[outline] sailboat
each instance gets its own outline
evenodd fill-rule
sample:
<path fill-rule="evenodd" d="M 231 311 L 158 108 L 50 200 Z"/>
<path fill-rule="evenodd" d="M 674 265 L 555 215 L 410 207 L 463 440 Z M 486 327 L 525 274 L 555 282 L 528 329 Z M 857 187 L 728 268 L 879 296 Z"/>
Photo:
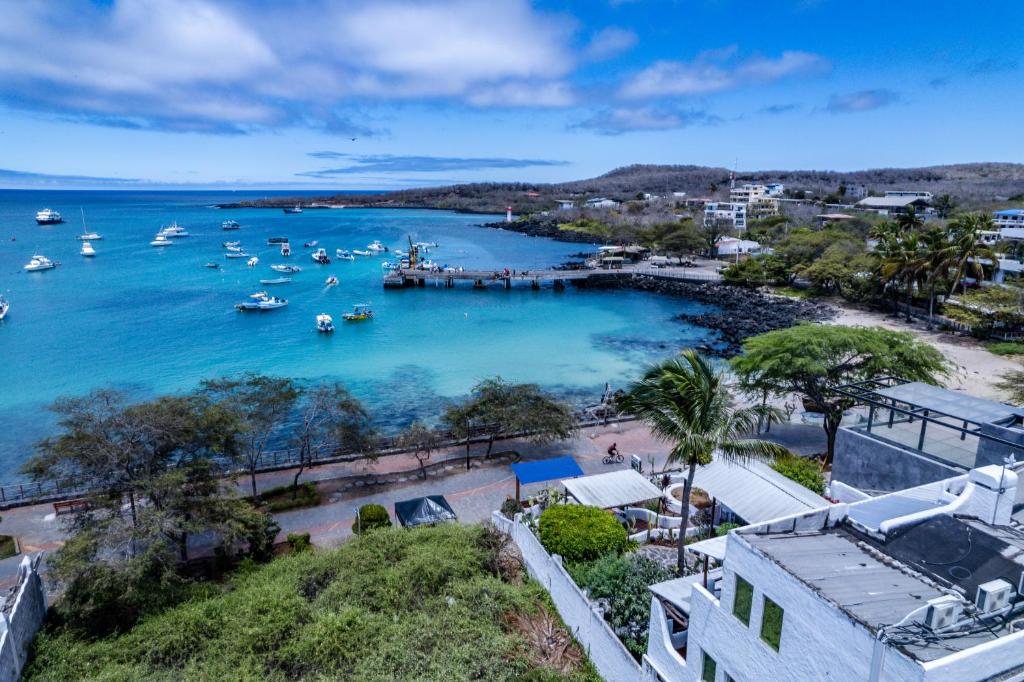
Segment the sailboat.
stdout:
<path fill-rule="evenodd" d="M 84 216 L 84 209 L 80 208 L 82 219 L 82 225 L 83 233 L 76 238 L 82 241 L 90 241 L 103 239 L 101 235 L 97 233 L 88 231 L 86 227 L 86 224 Z M 83 247 L 83 255 L 86 255 Z"/>

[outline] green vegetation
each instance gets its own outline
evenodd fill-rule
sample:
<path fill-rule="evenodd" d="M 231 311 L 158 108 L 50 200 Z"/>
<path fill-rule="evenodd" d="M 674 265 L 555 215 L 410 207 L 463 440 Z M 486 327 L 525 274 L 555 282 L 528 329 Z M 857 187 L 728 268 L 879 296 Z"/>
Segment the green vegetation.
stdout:
<path fill-rule="evenodd" d="M 18 554 L 17 547 L 14 537 L 7 535 L 0 535 L 0 559 L 8 558 Z"/>
<path fill-rule="evenodd" d="M 1000 381 L 996 383 L 997 387 L 1009 393 L 1009 401 L 1020 406 L 1024 406 L 1024 369 L 1008 371 Z"/>
<path fill-rule="evenodd" d="M 825 480 L 820 467 L 814 460 L 791 455 L 779 458 L 771 465 L 775 471 L 820 495 L 825 493 Z"/>
<path fill-rule="evenodd" d="M 33 658 L 24 675 L 24 680 L 255 680 L 340 679 L 359 681 L 412 680 L 476 680 L 517 681 L 523 679 L 582 682 L 597 682 L 598 678 L 546 604 L 543 588 L 523 580 L 518 562 L 504 560 L 507 538 L 485 527 L 450 526 L 410 530 L 383 530 L 355 539 L 336 551 L 295 554 L 238 571 L 227 584 L 145 618 L 127 632 L 92 640 L 51 621 L 33 643 Z"/>
<path fill-rule="evenodd" d="M 287 541 L 293 553 L 298 553 L 310 551 L 312 550 L 311 538 L 310 533 L 289 533 L 287 536 Z"/>
<path fill-rule="evenodd" d="M 581 505 L 554 505 L 549 507 L 541 514 L 539 522 L 539 539 L 548 552 L 562 556 L 568 562 L 590 561 L 608 554 L 618 554 L 626 549 L 628 542 L 627 532 L 614 516 L 607 511 Z"/>
<path fill-rule="evenodd" d="M 733 613 L 745 626 L 749 625 L 752 606 L 753 594 L 753 587 L 749 582 L 737 574 L 736 579 L 733 608 Z"/>
<path fill-rule="evenodd" d="M 608 554 L 592 562 L 580 564 L 569 564 L 568 569 L 576 584 L 587 590 L 591 598 L 604 600 L 607 604 L 605 618 L 631 653 L 638 658 L 646 652 L 650 611 L 651 596 L 648 586 L 673 578 L 672 573 L 653 560 L 643 555 L 631 554 L 622 555 Z"/>
<path fill-rule="evenodd" d="M 667 464 L 680 464 L 688 468 L 682 500 L 690 500 L 697 465 L 711 463 L 713 452 L 726 459 L 750 457 L 768 459 L 785 453 L 785 449 L 771 442 L 745 437 L 760 423 L 779 421 L 779 411 L 769 407 L 734 409 L 731 405 L 731 397 L 724 383 L 724 375 L 713 368 L 706 358 L 688 349 L 681 354 L 649 369 L 638 382 L 634 383 L 620 402 L 621 410 L 646 422 L 656 437 L 672 445 Z M 678 543 L 677 567 L 681 576 L 685 572 L 684 549 L 689 518 L 683 514 Z"/>
<path fill-rule="evenodd" d="M 320 495 L 314 483 L 307 482 L 295 487 L 288 485 L 274 487 L 264 490 L 259 496 L 258 501 L 261 506 L 265 506 L 267 510 L 274 513 L 294 509 L 317 506 L 320 502 Z"/>
<path fill-rule="evenodd" d="M 916 340 L 911 334 L 883 329 L 802 323 L 796 326 L 759 335 L 745 340 L 742 354 L 732 359 L 731 364 L 746 392 L 756 396 L 798 394 L 824 415 L 824 428 L 827 438 L 826 466 L 832 462 L 836 434 L 844 411 L 852 406 L 851 400 L 835 394 L 834 390 L 844 384 L 884 376 L 898 376 L 908 380 L 934 383 L 949 370 L 944 359 L 934 347 Z"/>
<path fill-rule="evenodd" d="M 764 603 L 760 635 L 763 640 L 778 652 L 781 642 L 781 637 L 784 615 L 784 610 L 780 606 L 770 599 L 765 596 Z"/>
<path fill-rule="evenodd" d="M 376 529 L 390 527 L 392 524 L 390 517 L 386 509 L 382 505 L 372 503 L 365 504 L 359 508 L 358 517 L 353 525 L 353 532 L 360 534 Z"/>
<path fill-rule="evenodd" d="M 1024 355 L 1024 342 L 990 342 L 985 344 L 986 349 L 990 352 L 997 355 L 1005 356 Z"/>
<path fill-rule="evenodd" d="M 732 530 L 741 527 L 739 523 L 725 522 L 727 523 L 722 523 L 715 527 L 715 535 L 720 537 L 728 534 Z"/>
<path fill-rule="evenodd" d="M 580 218 L 569 223 L 560 223 L 558 226 L 559 230 L 575 232 L 586 234 L 603 239 L 610 237 L 612 232 L 609 226 L 595 219 L 589 218 Z"/>

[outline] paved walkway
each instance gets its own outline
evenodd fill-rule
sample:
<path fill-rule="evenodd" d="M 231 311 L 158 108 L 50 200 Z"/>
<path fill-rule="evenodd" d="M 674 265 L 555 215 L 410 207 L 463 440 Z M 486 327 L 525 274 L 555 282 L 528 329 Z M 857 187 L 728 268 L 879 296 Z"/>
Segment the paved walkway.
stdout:
<path fill-rule="evenodd" d="M 423 480 L 413 473 L 402 483 L 377 487 L 336 490 L 327 481 L 344 476 L 373 473 L 388 473 L 417 468 L 417 461 L 410 455 L 396 455 L 382 458 L 375 462 L 364 461 L 323 465 L 303 473 L 301 481 L 323 481 L 326 502 L 316 507 L 279 513 L 275 516 L 282 529 L 278 540 L 283 540 L 288 533 L 309 532 L 315 545 L 323 547 L 337 546 L 349 537 L 357 507 L 367 503 L 379 503 L 392 512 L 395 501 L 432 494 L 442 494 L 448 499 L 461 521 L 471 523 L 485 520 L 515 491 L 513 474 L 506 459 L 488 461 L 474 460 L 472 470 L 464 469 L 464 448 L 453 448 L 433 454 L 431 462 L 450 460 L 456 466 L 448 472 Z M 644 460 L 644 471 L 664 469 L 668 448 L 654 438 L 646 426 L 634 422 L 583 429 L 573 442 L 541 447 L 515 440 L 495 443 L 494 452 L 517 451 L 527 462 L 571 453 L 587 475 L 628 467 L 630 454 L 637 454 Z M 54 515 L 52 505 L 44 504 L 3 511 L 0 532 L 18 537 L 24 553 L 53 550 L 61 546 L 65 537 L 62 520 Z M 824 434 L 820 428 L 789 424 L 773 426 L 771 436 L 798 452 L 822 451 L 824 447 Z M 257 481 L 259 490 L 292 482 L 295 469 L 258 474 Z M 20 556 L 0 561 L 0 587 L 5 586 L 16 572 Z M 626 457 L 621 465 L 605 465 L 600 461 L 613 442 Z M 523 485 L 522 496 L 529 496 L 557 482 Z M 250 480 L 244 476 L 238 480 L 240 490 L 248 493 Z M 474 452 L 482 451 L 486 446 L 475 445 Z"/>

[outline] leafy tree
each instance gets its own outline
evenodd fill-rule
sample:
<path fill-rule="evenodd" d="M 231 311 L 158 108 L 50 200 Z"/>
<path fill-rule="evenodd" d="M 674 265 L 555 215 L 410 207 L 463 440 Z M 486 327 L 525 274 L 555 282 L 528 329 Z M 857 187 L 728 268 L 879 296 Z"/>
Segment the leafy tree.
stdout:
<path fill-rule="evenodd" d="M 956 264 L 956 255 L 954 246 L 950 241 L 946 231 L 938 227 L 934 227 L 923 232 L 921 236 L 922 250 L 922 267 L 925 275 L 924 286 L 928 293 L 929 307 L 929 327 L 933 324 L 934 306 L 936 298 L 936 290 L 939 282 L 948 275 L 949 270 Z"/>
<path fill-rule="evenodd" d="M 299 466 L 293 479 L 293 496 L 297 493 L 299 478 L 307 466 L 311 466 L 316 453 L 334 447 L 353 452 L 368 450 L 372 451 L 373 431 L 368 414 L 359 401 L 339 383 L 316 386 L 303 392 L 300 410 L 300 420 L 294 437 L 299 449 Z"/>
<path fill-rule="evenodd" d="M 754 288 L 767 284 L 767 274 L 765 270 L 763 258 L 753 257 L 729 265 L 723 272 L 723 281 L 730 285 Z"/>
<path fill-rule="evenodd" d="M 965 274 L 970 273 L 979 280 L 984 278 L 983 260 L 995 260 L 995 254 L 982 240 L 982 231 L 989 231 L 993 228 L 991 216 L 986 214 L 963 214 L 956 219 L 950 224 L 952 246 L 955 259 L 955 274 L 950 291 L 950 296 L 955 293 L 957 285 L 961 283 Z M 966 291 L 966 283 L 963 283 L 963 291 Z"/>
<path fill-rule="evenodd" d="M 736 409 L 731 406 L 731 397 L 725 386 L 722 373 L 715 371 L 706 358 L 689 349 L 679 357 L 670 359 L 649 369 L 638 382 L 634 383 L 620 403 L 622 410 L 639 418 L 647 423 L 656 437 L 671 444 L 667 462 L 688 467 L 683 493 L 683 513 L 678 544 L 677 565 L 680 575 L 685 571 L 684 546 L 689 520 L 687 510 L 697 465 L 711 462 L 714 454 L 727 459 L 763 458 L 768 459 L 786 453 L 785 449 L 775 443 L 747 437 L 757 426 L 759 420 L 778 421 L 778 411 L 763 407 Z"/>
<path fill-rule="evenodd" d="M 538 525 L 539 540 L 549 552 L 558 554 L 569 562 L 593 560 L 608 554 L 618 555 L 626 549 L 628 542 L 628 535 L 622 524 L 613 516 L 605 510 L 582 505 L 556 505 L 550 506 L 542 512 Z"/>
<path fill-rule="evenodd" d="M 1009 401 L 1017 405 L 1024 406 L 1024 368 L 1007 372 L 1001 380 L 995 384 L 997 387 L 1005 391 L 1009 394 Z"/>
<path fill-rule="evenodd" d="M 469 398 L 463 402 L 449 407 L 442 418 L 442 422 L 457 439 L 466 439 L 466 467 L 470 469 L 470 439 L 473 434 L 481 431 L 487 434 L 488 442 L 486 456 L 490 456 L 495 439 L 500 435 L 523 433 L 530 442 L 541 445 L 572 438 L 576 432 L 576 421 L 569 405 L 551 396 L 535 384 L 515 384 L 506 382 L 499 377 L 483 380 L 475 386 Z"/>
<path fill-rule="evenodd" d="M 252 497 L 257 498 L 256 473 L 271 438 L 291 415 L 301 392 L 291 379 L 248 373 L 237 377 L 202 381 L 202 392 L 234 415 L 240 425 L 239 432 L 235 442 L 234 451 L 247 468 L 250 478 Z"/>
<path fill-rule="evenodd" d="M 769 389 L 774 395 L 783 396 L 794 393 L 806 399 L 824 414 L 824 428 L 827 438 L 826 465 L 830 465 L 833 458 L 835 439 L 844 411 L 853 405 L 849 400 L 835 393 L 835 389 L 849 383 L 890 375 L 913 381 L 935 382 L 949 370 L 943 357 L 933 346 L 918 341 L 909 333 L 892 331 L 881 328 L 854 327 L 805 323 L 786 329 L 778 330 L 750 338 L 744 342 L 742 354 L 732 359 L 732 366 L 745 390 L 758 391 Z"/>
<path fill-rule="evenodd" d="M 425 480 L 427 476 L 425 467 L 431 456 L 432 451 L 438 448 L 441 444 L 441 437 L 436 431 L 417 421 L 409 425 L 398 437 L 398 443 L 401 447 L 409 449 L 420 466 L 421 476 Z"/>

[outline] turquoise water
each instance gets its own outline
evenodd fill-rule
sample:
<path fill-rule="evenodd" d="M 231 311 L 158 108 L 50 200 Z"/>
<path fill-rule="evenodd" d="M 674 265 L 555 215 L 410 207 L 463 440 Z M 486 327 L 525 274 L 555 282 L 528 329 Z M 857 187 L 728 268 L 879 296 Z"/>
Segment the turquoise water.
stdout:
<path fill-rule="evenodd" d="M 406 237 L 441 244 L 428 256 L 438 263 L 490 269 L 533 269 L 561 263 L 583 247 L 477 226 L 501 218 L 436 211 L 368 209 L 310 210 L 291 216 L 277 210 L 217 210 L 210 205 L 267 193 L 184 193 L 0 191 L 0 288 L 11 302 L 11 312 L 0 326 L 0 479 L 10 479 L 32 443 L 53 428 L 46 406 L 58 396 L 82 394 L 96 387 L 116 386 L 141 396 L 193 389 L 202 378 L 250 370 L 302 378 L 341 380 L 390 426 L 437 415 L 445 400 L 462 395 L 479 379 L 497 374 L 509 380 L 537 382 L 568 395 L 596 397 L 605 381 L 620 385 L 649 362 L 708 336 L 709 332 L 671 319 L 701 306 L 676 299 L 628 292 L 500 290 L 474 291 L 468 287 L 383 290 L 379 257 L 317 266 L 301 244 L 316 238 L 332 257 L 336 248 L 361 249 L 376 238 L 393 248 L 405 246 Z M 288 307 L 264 313 L 238 313 L 233 305 L 260 288 L 289 299 Z M 174 219 L 193 235 L 162 249 L 148 246 L 157 230 Z M 303 267 L 290 284 L 264 288 L 257 280 L 279 276 L 268 265 L 287 261 Z M 82 207 L 89 229 L 102 234 L 94 260 L 79 256 Z M 261 262 L 251 270 L 243 259 L 224 259 L 222 241 L 237 240 Z M 377 318 L 365 323 L 343 323 L 339 316 L 362 301 L 372 303 Z M 37 252 L 62 263 L 56 270 L 26 274 L 21 268 Z M 34 214 L 45 206 L 62 212 L 65 224 L 37 227 Z M 331 336 L 314 332 L 314 317 L 320 311 L 334 315 L 338 330 Z M 289 261 L 265 242 L 268 236 L 289 236 L 294 250 Z M 241 230 L 225 233 L 219 226 L 227 217 L 241 222 Z M 341 279 L 338 287 L 323 286 L 329 274 Z M 202 267 L 208 260 L 221 263 L 221 272 Z"/>

